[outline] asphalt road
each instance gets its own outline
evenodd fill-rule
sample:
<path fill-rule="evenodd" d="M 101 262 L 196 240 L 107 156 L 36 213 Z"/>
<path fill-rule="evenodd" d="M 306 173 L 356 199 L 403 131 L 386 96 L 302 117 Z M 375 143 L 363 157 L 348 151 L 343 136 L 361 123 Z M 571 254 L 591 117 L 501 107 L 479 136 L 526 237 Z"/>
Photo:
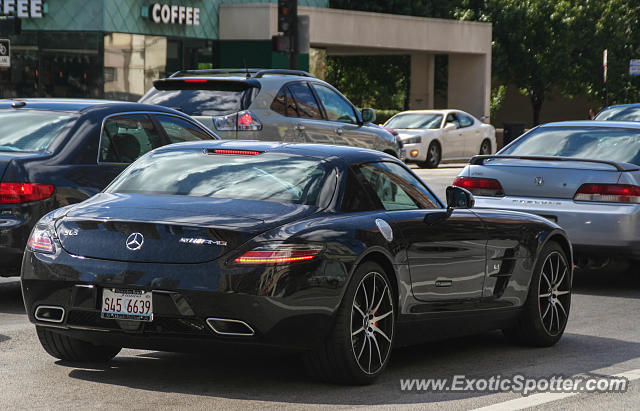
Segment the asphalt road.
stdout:
<path fill-rule="evenodd" d="M 525 397 L 518 393 L 466 392 L 409 392 L 400 390 L 400 379 L 421 378 L 453 378 L 456 374 L 474 378 L 488 378 L 494 375 L 511 376 L 518 374 L 533 377 L 588 375 L 604 376 L 624 373 L 640 379 L 640 332 L 636 315 L 640 310 L 640 278 L 635 271 L 620 265 L 595 272 L 577 272 L 569 323 L 563 339 L 554 347 L 543 349 L 512 346 L 497 332 L 405 348 L 395 349 L 386 372 L 375 385 L 363 387 L 346 387 L 320 383 L 307 379 L 297 357 L 242 351 L 232 349 L 198 355 L 126 350 L 105 366 L 81 366 L 56 360 L 46 354 L 39 344 L 33 326 L 27 321 L 22 304 L 19 283 L 16 279 L 0 279 L 0 404 L 3 409 L 246 409 L 250 408 L 271 409 L 325 408 L 332 406 L 343 408 L 367 408 L 460 410 L 491 406 L 495 409 L 519 409 L 537 405 L 534 409 L 598 410 L 605 409 L 637 409 L 640 399 L 638 380 L 632 381 L 626 393 L 561 395 L 536 394 Z M 445 188 L 460 170 L 446 167 L 435 170 L 419 170 L 420 174 L 443 199 Z"/>

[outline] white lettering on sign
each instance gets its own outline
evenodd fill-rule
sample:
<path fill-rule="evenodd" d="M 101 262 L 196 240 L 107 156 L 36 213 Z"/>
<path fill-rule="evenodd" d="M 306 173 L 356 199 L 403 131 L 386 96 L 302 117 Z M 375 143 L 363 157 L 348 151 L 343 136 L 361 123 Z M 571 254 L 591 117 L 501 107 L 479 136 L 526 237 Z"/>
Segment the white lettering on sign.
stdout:
<path fill-rule="evenodd" d="M 200 9 L 198 8 L 183 6 L 171 5 L 156 3 L 150 6 L 150 17 L 152 21 L 156 23 L 169 24 L 192 25 L 200 25 Z"/>
<path fill-rule="evenodd" d="M 43 14 L 42 10 L 43 6 L 43 0 L 0 0 L 0 15 L 5 16 L 14 16 L 18 18 L 42 18 Z"/>

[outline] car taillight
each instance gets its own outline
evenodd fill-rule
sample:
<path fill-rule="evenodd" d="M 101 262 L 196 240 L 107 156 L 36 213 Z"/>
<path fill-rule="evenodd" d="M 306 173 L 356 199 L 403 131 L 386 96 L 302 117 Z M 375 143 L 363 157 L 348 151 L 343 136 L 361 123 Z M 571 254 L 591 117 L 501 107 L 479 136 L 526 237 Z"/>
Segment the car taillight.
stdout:
<path fill-rule="evenodd" d="M 502 186 L 498 180 L 489 178 L 467 177 L 456 177 L 453 183 L 454 186 L 458 186 L 467 189 L 473 194 L 479 196 L 490 196 L 501 197 L 505 195 Z"/>
<path fill-rule="evenodd" d="M 34 252 L 47 253 L 51 254 L 55 253 L 55 247 L 51 236 L 48 230 L 36 227 L 33 230 L 29 238 L 27 243 L 27 247 L 30 251 Z"/>
<path fill-rule="evenodd" d="M 214 149 L 211 151 L 215 154 L 239 155 L 258 155 L 262 153 L 259 151 L 248 150 L 228 149 Z"/>
<path fill-rule="evenodd" d="M 0 204 L 14 204 L 31 202 L 45 199 L 51 197 L 54 191 L 54 186 L 43 184 L 21 183 L 4 183 L 0 183 Z"/>
<path fill-rule="evenodd" d="M 261 246 L 245 253 L 241 256 L 236 258 L 234 262 L 238 264 L 253 265 L 278 264 L 287 264 L 312 260 L 322 251 L 323 246 L 313 245 L 277 245 L 273 246 Z"/>
<path fill-rule="evenodd" d="M 581 185 L 574 196 L 574 200 L 579 201 L 606 202 L 637 203 L 640 203 L 640 186 L 621 184 L 609 184 L 588 183 Z"/>
<path fill-rule="evenodd" d="M 256 131 L 262 129 L 262 125 L 258 119 L 249 111 L 243 111 L 231 114 L 224 116 L 214 117 L 214 124 L 216 129 L 220 131 Z"/>

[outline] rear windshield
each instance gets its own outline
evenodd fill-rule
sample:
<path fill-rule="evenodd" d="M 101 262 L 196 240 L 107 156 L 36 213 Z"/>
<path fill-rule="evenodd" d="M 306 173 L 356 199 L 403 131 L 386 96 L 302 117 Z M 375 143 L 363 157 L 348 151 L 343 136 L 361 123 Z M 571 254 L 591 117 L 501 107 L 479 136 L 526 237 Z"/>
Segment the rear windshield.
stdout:
<path fill-rule="evenodd" d="M 36 152 L 46 150 L 56 137 L 62 133 L 75 120 L 76 116 L 69 113 L 64 113 L 40 111 L 12 111 L 0 111 L 0 152 L 12 151 L 29 152 Z"/>
<path fill-rule="evenodd" d="M 607 121 L 631 121 L 640 122 L 640 106 L 623 106 L 621 107 L 613 107 L 605 109 L 597 114 L 594 120 Z"/>
<path fill-rule="evenodd" d="M 229 114 L 237 112 L 247 108 L 250 103 L 251 94 L 254 89 L 250 89 L 242 91 L 218 90 L 213 90 L 209 89 L 205 90 L 190 89 L 172 90 L 158 90 L 154 88 L 139 101 L 143 103 L 164 106 L 178 110 L 193 116 L 216 116 Z"/>
<path fill-rule="evenodd" d="M 527 134 L 498 154 L 524 156 L 554 156 L 593 159 L 630 163 L 640 165 L 640 130 L 616 128 L 586 127 L 541 127 Z"/>
<path fill-rule="evenodd" d="M 420 114 L 416 113 L 414 114 L 405 114 L 397 115 L 388 121 L 385 125 L 387 127 L 397 129 L 439 129 L 442 122 L 442 114 Z"/>
<path fill-rule="evenodd" d="M 135 193 L 223 198 L 235 198 L 281 202 L 309 205 L 319 205 L 324 189 L 332 194 L 335 187 L 335 178 L 329 178 L 333 173 L 333 167 L 322 161 L 307 157 L 273 153 L 265 153 L 254 155 L 205 154 L 200 150 L 186 149 L 182 151 L 162 151 L 144 156 L 123 172 L 105 191 L 113 193 Z"/>

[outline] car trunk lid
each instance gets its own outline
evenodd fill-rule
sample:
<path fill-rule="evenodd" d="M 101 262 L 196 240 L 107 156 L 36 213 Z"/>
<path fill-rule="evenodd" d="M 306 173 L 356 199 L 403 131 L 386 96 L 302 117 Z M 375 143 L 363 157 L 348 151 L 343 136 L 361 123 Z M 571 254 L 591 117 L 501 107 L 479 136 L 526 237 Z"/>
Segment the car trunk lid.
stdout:
<path fill-rule="evenodd" d="M 56 231 L 63 248 L 72 254 L 85 257 L 123 261 L 157 263 L 199 263 L 214 260 L 266 230 L 315 212 L 316 207 L 262 201 L 221 199 L 175 196 L 158 196 L 135 194 L 109 194 L 103 193 L 73 208 L 57 224 Z M 252 217 L 245 216 L 251 212 Z"/>
<path fill-rule="evenodd" d="M 480 156 L 475 158 L 470 163 L 468 177 L 495 179 L 500 183 L 506 196 L 517 196 L 543 198 L 573 198 L 580 186 L 586 183 L 597 183 L 614 184 L 618 182 L 622 172 L 639 168 L 630 164 L 568 158 L 488 156 Z"/>

